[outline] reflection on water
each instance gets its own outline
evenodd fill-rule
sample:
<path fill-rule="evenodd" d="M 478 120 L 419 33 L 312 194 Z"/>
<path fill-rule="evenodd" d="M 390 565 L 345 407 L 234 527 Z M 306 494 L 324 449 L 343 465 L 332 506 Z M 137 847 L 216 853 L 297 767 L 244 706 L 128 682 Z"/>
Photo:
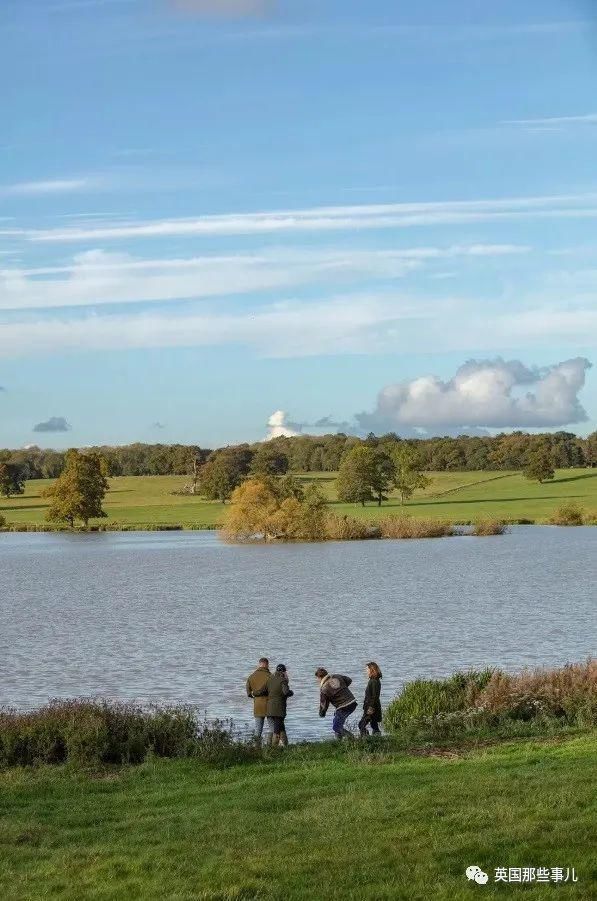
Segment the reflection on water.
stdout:
<path fill-rule="evenodd" d="M 50 698 L 98 694 L 127 699 L 191 702 L 211 716 L 231 716 L 240 725 L 250 722 L 252 711 L 244 691 L 244 680 L 262 654 L 288 665 L 295 696 L 289 703 L 288 731 L 291 737 L 327 735 L 332 725 L 317 718 L 318 692 L 313 673 L 318 664 L 353 676 L 359 701 L 364 687 L 363 665 L 370 659 L 378 660 L 384 672 L 382 701 L 387 702 L 403 682 L 418 675 L 444 675 L 463 667 L 497 665 L 509 668 L 579 660 L 595 652 L 596 620 L 597 528 L 520 527 L 503 537 L 477 539 L 469 537 L 416 541 L 382 541 L 240 547 L 221 544 L 215 533 L 111 533 L 67 536 L 58 534 L 0 534 L 0 704 L 32 707 Z"/>

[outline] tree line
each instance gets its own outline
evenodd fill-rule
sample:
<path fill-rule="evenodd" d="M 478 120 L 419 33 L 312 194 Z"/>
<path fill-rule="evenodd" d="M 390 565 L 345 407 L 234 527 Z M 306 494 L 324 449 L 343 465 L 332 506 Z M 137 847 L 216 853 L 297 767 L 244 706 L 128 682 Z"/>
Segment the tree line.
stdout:
<path fill-rule="evenodd" d="M 392 433 L 381 436 L 371 434 L 364 439 L 343 434 L 278 438 L 265 443 L 244 444 L 211 450 L 196 445 L 134 444 L 122 446 L 103 446 L 84 449 L 85 454 L 95 454 L 100 458 L 105 476 L 181 475 L 190 477 L 185 490 L 216 500 L 227 500 L 238 485 L 250 475 L 280 476 L 292 472 L 340 471 L 338 489 L 341 497 L 363 503 L 375 499 L 379 502 L 391 488 L 398 490 L 404 500 L 417 488 L 424 487 L 424 472 L 518 470 L 541 481 L 552 478 L 554 469 L 597 466 L 597 431 L 583 439 L 567 431 L 536 434 L 517 432 L 492 436 L 470 436 L 403 439 Z M 68 453 L 32 447 L 24 450 L 0 450 L 0 493 L 6 497 L 21 494 L 28 479 L 56 479 L 64 470 Z M 355 490 L 354 482 L 370 480 L 368 487 Z"/>

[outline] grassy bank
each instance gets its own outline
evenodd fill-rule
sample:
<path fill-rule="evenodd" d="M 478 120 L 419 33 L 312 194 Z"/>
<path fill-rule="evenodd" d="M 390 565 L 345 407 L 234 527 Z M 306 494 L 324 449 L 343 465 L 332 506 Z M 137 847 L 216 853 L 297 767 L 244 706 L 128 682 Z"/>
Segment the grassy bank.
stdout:
<path fill-rule="evenodd" d="M 334 513 L 374 520 L 404 510 L 414 516 L 442 519 L 454 523 L 469 522 L 483 515 L 489 515 L 511 522 L 526 520 L 548 522 L 558 507 L 565 503 L 572 503 L 589 511 L 597 511 L 597 469 L 579 470 L 559 470 L 554 481 L 542 484 L 528 482 L 520 473 L 471 472 L 459 473 L 431 473 L 431 485 L 402 507 L 397 497 L 392 497 L 380 508 L 371 504 L 364 507 L 337 503 L 335 494 L 333 473 L 309 473 L 300 477 L 305 482 L 316 481 L 330 502 Z M 224 508 L 222 504 L 187 496 L 173 495 L 173 491 L 180 490 L 186 481 L 186 477 L 169 476 L 141 477 L 112 478 L 104 506 L 109 518 L 101 523 L 113 527 L 146 529 L 150 527 L 168 526 L 213 528 L 222 522 Z M 0 513 L 12 524 L 43 524 L 48 502 L 40 493 L 50 483 L 46 481 L 27 482 L 25 495 L 0 501 Z"/>
<path fill-rule="evenodd" d="M 597 748 L 595 733 L 554 741 L 517 742 L 470 751 L 456 750 L 417 755 L 382 750 L 329 746 L 294 749 L 267 762 L 221 770 L 195 760 L 150 761 L 139 767 L 87 774 L 58 767 L 0 773 L 0 888 L 3 901 L 30 899 L 200 899 L 277 901 L 281 899 L 443 899 L 451 901 L 520 890 L 521 886 L 493 885 L 495 866 L 575 866 L 578 883 L 559 887 L 569 898 L 594 898 L 594 764 Z M 482 888 L 465 880 L 464 869 L 474 863 L 490 874 L 490 884 Z M 554 884 L 525 886 L 525 898 L 552 898 Z"/>

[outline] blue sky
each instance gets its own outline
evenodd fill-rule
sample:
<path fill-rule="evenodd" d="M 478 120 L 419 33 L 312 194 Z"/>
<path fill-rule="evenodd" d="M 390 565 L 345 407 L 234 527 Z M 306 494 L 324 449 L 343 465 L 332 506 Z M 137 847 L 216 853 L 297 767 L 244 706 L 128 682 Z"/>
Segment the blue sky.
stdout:
<path fill-rule="evenodd" d="M 4 0 L 0 13 L 3 97 L 0 164 L 0 446 L 62 446 L 134 441 L 196 442 L 206 446 L 262 438 L 271 412 L 281 410 L 308 432 L 321 417 L 366 428 L 442 433 L 488 427 L 569 428 L 585 435 L 597 424 L 597 308 L 597 101 L 597 18 L 590 4 L 575 0 L 479 1 L 317 0 Z"/>

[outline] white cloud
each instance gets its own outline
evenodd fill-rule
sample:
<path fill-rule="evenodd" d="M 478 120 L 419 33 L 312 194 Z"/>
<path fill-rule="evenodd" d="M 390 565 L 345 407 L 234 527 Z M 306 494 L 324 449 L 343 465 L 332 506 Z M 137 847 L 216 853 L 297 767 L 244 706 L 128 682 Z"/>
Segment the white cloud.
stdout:
<path fill-rule="evenodd" d="M 89 189 L 97 185 L 94 180 L 87 178 L 71 178 L 67 179 L 59 179 L 35 181 L 17 183 L 10 185 L 0 185 L 0 194 L 7 196 L 38 196 L 71 193 Z"/>
<path fill-rule="evenodd" d="M 510 120 L 505 120 L 500 124 L 511 126 L 518 126 L 526 128 L 534 128 L 542 130 L 558 129 L 562 127 L 580 125 L 597 125 L 597 113 L 587 113 L 589 114 L 567 116 L 524 119 Z"/>
<path fill-rule="evenodd" d="M 578 397 L 591 363 L 585 358 L 578 357 L 540 369 L 527 367 L 518 360 L 506 361 L 500 358 L 489 360 L 471 360 L 459 368 L 452 379 L 445 381 L 431 375 L 387 386 L 379 393 L 375 412 L 358 414 L 357 419 L 362 429 L 378 431 L 422 429 L 439 434 L 476 428 L 553 427 L 585 421 L 588 417 Z"/>
<path fill-rule="evenodd" d="M 73 318 L 69 317 L 10 320 L 0 324 L 0 355 L 5 357 L 85 350 L 242 344 L 262 355 L 272 357 L 371 352 L 383 346 L 386 326 L 414 317 L 420 320 L 426 313 L 420 302 L 375 295 L 349 295 L 318 302 L 286 301 L 238 313 L 193 312 L 177 315 L 162 313 L 144 313 L 137 315 L 96 315 Z"/>
<path fill-rule="evenodd" d="M 271 440 L 280 437 L 294 437 L 301 433 L 293 429 L 287 421 L 287 415 L 284 411 L 278 410 L 271 415 L 268 420 L 268 431 L 265 440 Z"/>
<path fill-rule="evenodd" d="M 97 242 L 142 238 L 244 235 L 301 232 L 362 230 L 421 226 L 454 225 L 533 218 L 597 218 L 597 194 L 588 193 L 579 195 L 564 195 L 509 198 L 503 199 L 351 205 L 216 215 L 185 218 L 106 223 L 21 231 L 21 237 L 34 242 Z"/>
<path fill-rule="evenodd" d="M 10 266 L 0 270 L 0 309 L 28 309 L 176 300 L 182 298 L 197 298 L 241 294 L 313 283 L 352 281 L 359 278 L 398 279 L 434 260 L 461 258 L 492 257 L 524 254 L 531 249 L 521 245 L 488 245 L 475 244 L 441 247 L 418 247 L 395 250 L 345 250 L 334 248 L 267 249 L 261 253 L 164 259 L 139 259 L 123 253 L 111 253 L 98 249 L 76 254 L 70 265 L 27 269 Z"/>

